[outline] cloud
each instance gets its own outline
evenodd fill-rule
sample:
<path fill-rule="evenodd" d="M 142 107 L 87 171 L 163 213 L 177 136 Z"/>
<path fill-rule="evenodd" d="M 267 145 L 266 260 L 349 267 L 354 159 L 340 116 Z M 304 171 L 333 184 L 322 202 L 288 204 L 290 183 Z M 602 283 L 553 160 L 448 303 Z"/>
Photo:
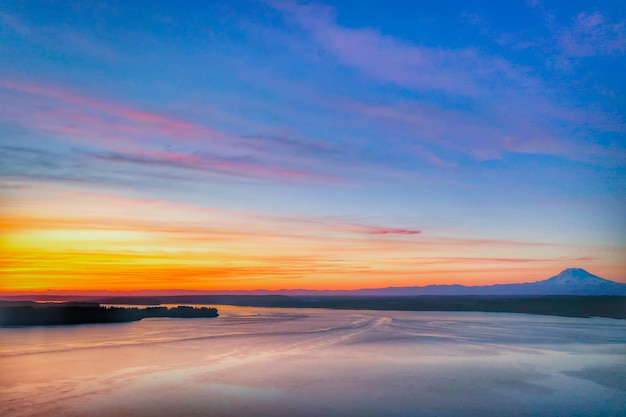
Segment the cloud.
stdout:
<path fill-rule="evenodd" d="M 579 12 L 569 27 L 563 27 L 557 37 L 558 45 L 564 56 L 568 58 L 583 58 L 597 56 L 620 55 L 626 51 L 626 20 L 617 21 L 613 21 L 603 14 L 598 12 L 589 13 L 585 12 Z"/>
<path fill-rule="evenodd" d="M 383 82 L 395 84 L 406 88 L 429 91 L 440 91 L 447 94 L 474 97 L 484 95 L 483 86 L 487 83 L 491 84 L 502 82 L 531 83 L 522 72 L 504 59 L 482 55 L 470 48 L 460 49 L 435 48 L 422 46 L 404 41 L 368 28 L 359 29 L 342 27 L 336 23 L 333 8 L 310 4 L 304 5 L 291 2 L 270 1 L 271 5 L 282 12 L 289 18 L 310 34 L 322 51 L 335 57 L 341 64 L 358 69 L 364 74 Z"/>
<path fill-rule="evenodd" d="M 572 17 L 568 16 L 567 22 L 563 23 L 560 16 L 564 11 L 549 10 L 548 5 L 538 1 L 528 5 L 537 8 L 544 22 L 546 32 L 530 25 L 520 32 L 503 32 L 492 27 L 495 26 L 477 15 L 465 15 L 464 21 L 478 28 L 482 35 L 501 46 L 506 46 L 516 50 L 532 49 L 546 55 L 544 58 L 548 64 L 557 64 L 558 69 L 563 69 L 567 67 L 572 59 L 587 58 L 601 56 L 622 56 L 626 50 L 626 19 L 613 19 L 610 14 L 606 14 L 598 11 L 581 11 Z"/>
<path fill-rule="evenodd" d="M 291 129 L 285 128 L 266 129 L 266 133 L 244 134 L 225 132 L 195 121 L 166 112 L 147 110 L 118 101 L 95 98 L 66 89 L 39 84 L 0 80 L 0 95 L 3 90 L 15 94 L 6 98 L 6 111 L 18 120 L 22 119 L 26 126 L 56 133 L 61 137 L 102 146 L 114 142 L 112 148 L 118 150 L 120 145 L 128 145 L 129 141 L 139 144 L 155 143 L 159 140 L 168 144 L 180 143 L 197 149 L 208 148 L 214 153 L 233 157 L 253 154 L 269 159 L 283 158 L 282 163 L 287 159 L 300 163 L 304 160 L 313 161 L 323 159 L 340 159 L 345 162 L 351 155 L 345 148 L 333 143 L 306 138 Z M 195 118 L 203 118 L 202 113 L 196 112 Z M 219 117 L 229 117 L 222 112 Z"/>
<path fill-rule="evenodd" d="M 393 235 L 419 235 L 421 231 L 414 228 L 393 227 L 372 224 L 348 217 L 322 217 L 296 214 L 288 215 L 246 210 L 242 211 L 212 207 L 154 198 L 133 198 L 116 194 L 61 191 L 56 190 L 55 195 L 63 194 L 63 198 L 54 204 L 49 204 L 45 216 L 26 216 L 22 214 L 2 217 L 8 230 L 35 229 L 49 230 L 54 229 L 98 229 L 153 232 L 158 233 L 172 233 L 190 236 L 211 237 L 222 237 L 238 235 L 244 237 L 288 237 L 325 240 L 331 236 L 339 241 L 354 242 L 348 235 L 363 236 L 371 235 L 375 242 L 376 236 Z M 88 213 L 83 210 L 87 207 L 91 208 Z"/>
<path fill-rule="evenodd" d="M 458 153 L 469 155 L 474 159 L 481 161 L 502 158 L 505 153 L 558 155 L 573 160 L 585 159 L 592 155 L 598 160 L 599 156 L 608 161 L 618 159 L 619 155 L 616 149 L 603 149 L 598 146 L 593 147 L 577 141 L 575 137 L 563 137 L 550 129 L 547 125 L 551 117 L 565 119 L 586 118 L 583 113 L 574 111 L 567 113 L 561 109 L 556 115 L 556 109 L 547 100 L 535 100 L 521 97 L 518 101 L 520 106 L 514 115 L 506 111 L 506 107 L 480 112 L 467 112 L 458 110 L 444 109 L 428 103 L 402 102 L 386 105 L 347 101 L 342 104 L 344 110 L 364 114 L 366 122 L 379 131 L 386 133 L 406 152 L 439 167 L 450 168 L 458 166 L 457 162 L 439 154 L 438 150 L 444 150 L 453 157 Z M 533 113 L 537 109 L 542 109 L 540 113 Z"/>
<path fill-rule="evenodd" d="M 276 179 L 286 181 L 335 183 L 342 182 L 339 178 L 298 170 L 274 167 L 257 162 L 247 158 L 223 158 L 197 153 L 182 153 L 169 150 L 163 151 L 146 151 L 131 153 L 111 152 L 89 153 L 87 155 L 94 158 L 108 162 L 127 163 L 142 166 L 177 168 L 191 169 L 200 171 L 254 179 Z"/>
<path fill-rule="evenodd" d="M 318 141 L 306 140 L 297 137 L 297 133 L 289 131 L 284 133 L 262 133 L 254 135 L 243 135 L 239 137 L 245 142 L 248 148 L 264 152 L 269 148 L 278 150 L 279 152 L 302 157 L 308 157 L 312 156 L 333 159 L 344 159 L 348 156 L 348 152 L 345 148 L 333 143 Z"/>
<path fill-rule="evenodd" d="M 433 278 L 452 279 L 470 272 L 484 280 L 486 272 L 500 280 L 516 269 L 526 273 L 533 268 L 568 265 L 572 262 L 597 262 L 599 258 L 558 256 L 546 258 L 445 256 L 440 254 L 461 253 L 478 245 L 481 252 L 494 253 L 508 247 L 510 254 L 518 253 L 522 246 L 535 247 L 537 242 L 517 242 L 497 240 L 428 238 L 423 242 L 418 239 L 390 239 L 377 236 L 356 238 L 345 236 L 336 219 L 302 219 L 301 224 L 310 226 L 302 230 L 293 230 L 292 223 L 277 216 L 264 216 L 260 213 L 248 213 L 240 217 L 228 211 L 162 201 L 98 195 L 91 203 L 92 212 L 99 210 L 103 217 L 85 213 L 82 207 L 73 207 L 78 216 L 61 209 L 84 203 L 85 195 L 62 197 L 66 205 L 56 203 L 39 216 L 0 215 L 0 224 L 6 235 L 1 258 L 11 279 L 5 283 L 5 288 L 18 287 L 20 282 L 33 284 L 50 281 L 45 287 L 66 285 L 71 288 L 75 279 L 78 286 L 153 288 L 208 288 L 223 280 L 228 286 L 241 282 L 250 288 L 250 279 L 264 280 L 263 285 L 275 286 L 284 279 L 308 278 L 305 285 L 319 284 L 328 288 L 337 288 L 336 278 L 355 279 L 354 285 L 364 287 L 368 277 L 377 280 L 376 286 L 386 286 L 389 279 L 407 278 L 406 285 L 415 285 L 419 276 L 433 284 Z M 362 232 L 416 234 L 417 230 L 379 227 L 343 222 L 358 234 Z M 15 247 L 14 241 L 22 234 L 29 238 Z M 432 256 L 415 256 L 416 253 L 432 253 Z M 85 275 L 98 279 L 84 282 Z M 144 217 L 132 216 L 137 213 L 145 213 Z"/>
<path fill-rule="evenodd" d="M 453 264 L 466 265 L 470 264 L 517 263 L 555 263 L 567 265 L 568 263 L 575 262 L 586 261 L 586 262 L 599 260 L 598 258 L 586 256 L 588 257 L 579 257 L 563 258 L 559 257 L 555 258 L 515 258 L 493 257 L 417 257 L 413 258 L 421 264 L 437 264 L 448 265 Z"/>
<path fill-rule="evenodd" d="M 416 229 L 394 228 L 392 227 L 384 227 L 361 224 L 350 224 L 345 227 L 351 232 L 359 234 L 372 235 L 417 235 L 421 233 L 421 231 Z"/>
<path fill-rule="evenodd" d="M 380 235 L 416 235 L 422 232 L 419 230 L 402 229 L 394 228 L 370 227 L 363 232 L 367 234 Z"/>
<path fill-rule="evenodd" d="M 377 133 L 390 138 L 420 158 L 440 167 L 454 167 L 457 162 L 439 154 L 434 146 L 469 155 L 479 161 L 502 158 L 509 153 L 557 155 L 564 158 L 613 165 L 622 161 L 619 144 L 600 145 L 592 139 L 605 132 L 625 132 L 625 125 L 619 117 L 564 101 L 565 94 L 557 92 L 531 68 L 517 65 L 508 60 L 471 47 L 455 49 L 425 46 L 388 35 L 367 27 L 359 28 L 341 26 L 337 23 L 334 8 L 313 4 L 300 4 L 290 1 L 269 1 L 270 5 L 281 13 L 299 36 L 299 42 L 309 43 L 319 54 L 343 66 L 357 69 L 366 79 L 426 93 L 418 99 L 406 99 L 392 103 L 381 101 L 367 103 L 345 98 L 333 104 L 347 112 L 360 112 L 367 116 L 361 123 L 373 127 Z M 579 26 L 598 31 L 599 19 L 580 16 Z M 596 38 L 606 37 L 607 30 L 602 29 Z M 621 25 L 613 25 L 611 31 L 621 30 Z M 614 41 L 611 48 L 615 51 L 619 42 Z"/>
<path fill-rule="evenodd" d="M 155 177 L 160 183 L 167 179 L 174 180 L 182 179 L 161 171 L 156 177 L 154 173 L 142 172 L 132 172 L 126 173 L 113 170 L 112 167 L 91 164 L 84 158 L 85 154 L 74 150 L 67 152 L 58 152 L 19 146 L 0 146 L 0 156 L 6 163 L 0 165 L 0 175 L 5 179 L 10 179 L 14 181 L 22 181 L 32 184 L 36 183 L 40 186 L 47 183 L 64 184 L 89 187 L 110 186 L 126 188 L 138 186 L 152 188 Z"/>
<path fill-rule="evenodd" d="M 222 280 L 229 285 L 228 277 L 251 288 L 250 279 L 265 280 L 263 285 L 279 285 L 280 280 L 306 278 L 306 285 L 318 284 L 330 288 L 337 287 L 336 279 L 353 280 L 355 286 L 367 286 L 368 279 L 376 280 L 378 287 L 391 280 L 400 286 L 403 276 L 413 285 L 420 279 L 429 284 L 435 279 L 457 279 L 470 271 L 478 279 L 504 279 L 512 271 L 527 272 L 534 268 L 547 268 L 579 262 L 601 264 L 608 256 L 591 246 L 589 256 L 578 257 L 579 245 L 473 237 L 469 238 L 437 236 L 436 231 L 421 234 L 418 228 L 388 226 L 346 217 L 319 217 L 294 214 L 288 216 L 256 211 L 242 211 L 148 198 L 134 198 L 113 194 L 59 191 L 55 188 L 52 200 L 41 196 L 50 192 L 40 187 L 30 195 L 22 194 L 12 201 L 11 208 L 0 215 L 0 226 L 4 232 L 2 259 L 12 278 L 4 285 L 19 287 L 19 283 L 39 283 L 48 281 L 57 285 L 89 275 L 98 279 L 76 285 L 101 285 L 106 281 L 114 287 L 123 286 L 176 288 L 179 281 L 190 288 L 207 288 Z M 617 254 L 623 252 L 623 247 L 608 248 Z M 533 257 L 541 247 L 543 257 Z"/>
<path fill-rule="evenodd" d="M 0 146 L 0 158 L 6 162 L 0 165 L 0 174 L 3 178 L 22 179 L 34 179 L 48 181 L 55 181 L 75 183 L 100 183 L 103 182 L 88 174 L 79 175 L 77 168 L 78 161 L 74 158 L 63 158 L 61 154 L 33 148 L 18 146 Z"/>
<path fill-rule="evenodd" d="M 34 84 L 0 80 L 0 96 L 5 95 L 5 104 L 0 106 L 5 108 L 10 119 L 7 123 L 21 122 L 28 128 L 52 133 L 62 140 L 69 140 L 100 150 L 85 152 L 90 157 L 111 162 L 124 162 L 146 167 L 188 168 L 240 177 L 284 181 L 338 183 L 343 182 L 337 174 L 320 173 L 328 170 L 328 159 L 347 161 L 347 154 L 338 146 L 298 137 L 296 133 L 291 132 L 294 137 L 276 134 L 241 135 L 218 131 L 207 126 L 162 112 L 145 110 L 119 102 L 93 98 L 64 89 Z M 172 150 L 173 147 L 186 150 Z"/>
<path fill-rule="evenodd" d="M 215 131 L 204 126 L 195 124 L 172 117 L 163 113 L 142 110 L 116 102 L 95 99 L 63 89 L 34 84 L 20 83 L 4 80 L 0 80 L 0 88 L 16 91 L 55 100 L 57 104 L 75 105 L 74 107 L 58 109 L 70 120 L 61 120 L 61 122 L 70 122 L 60 126 L 79 131 L 86 125 L 91 129 L 97 128 L 106 132 L 118 131 L 122 134 L 128 135 L 137 132 L 148 132 L 154 134 L 169 136 L 181 139 L 200 139 L 215 138 L 220 135 Z"/>
<path fill-rule="evenodd" d="M 4 25 L 9 28 L 14 32 L 20 35 L 25 36 L 31 36 L 33 32 L 33 28 L 25 24 L 18 18 L 10 14 L 4 12 L 0 12 L 0 22 Z"/>
<path fill-rule="evenodd" d="M 114 49 L 109 46 L 106 42 L 92 34 L 88 34 L 84 29 L 80 31 L 74 30 L 69 27 L 57 27 L 47 26 L 41 23 L 32 23 L 16 15 L 4 12 L 0 12 L 0 22 L 18 35 L 51 51 L 60 52 L 64 54 L 75 54 L 78 52 L 81 54 L 106 60 L 117 60 L 119 56 Z"/>

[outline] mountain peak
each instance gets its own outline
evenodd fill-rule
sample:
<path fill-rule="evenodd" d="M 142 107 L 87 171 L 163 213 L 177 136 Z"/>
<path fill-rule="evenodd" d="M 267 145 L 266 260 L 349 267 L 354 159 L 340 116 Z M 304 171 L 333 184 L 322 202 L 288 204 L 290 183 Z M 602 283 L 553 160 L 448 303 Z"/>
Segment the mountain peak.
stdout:
<path fill-rule="evenodd" d="M 576 278 L 580 279 L 593 278 L 601 278 L 597 276 L 590 273 L 584 269 L 580 268 L 567 268 L 554 277 L 553 278 L 559 277 L 564 278 L 568 277 L 569 278 Z"/>
<path fill-rule="evenodd" d="M 582 268 L 567 268 L 564 270 L 560 272 L 559 275 L 566 273 L 578 274 L 593 275 L 589 273 L 589 272 Z"/>
<path fill-rule="evenodd" d="M 567 268 L 559 273 L 559 274 L 543 281 L 537 282 L 541 284 L 551 286 L 565 286 L 579 289 L 595 287 L 602 287 L 616 284 L 615 282 L 596 276 L 581 268 Z"/>

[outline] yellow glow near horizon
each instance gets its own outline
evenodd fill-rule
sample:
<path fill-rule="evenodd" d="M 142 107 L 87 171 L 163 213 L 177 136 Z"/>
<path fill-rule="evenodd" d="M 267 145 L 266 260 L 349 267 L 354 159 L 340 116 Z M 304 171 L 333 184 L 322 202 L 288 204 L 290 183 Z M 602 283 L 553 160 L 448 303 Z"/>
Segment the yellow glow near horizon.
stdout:
<path fill-rule="evenodd" d="M 90 209 L 81 196 L 70 196 L 61 203 L 17 206 L 0 218 L 2 229 L 2 276 L 0 287 L 1 292 L 59 290 L 76 291 L 93 290 L 126 291 L 150 289 L 225 290 L 302 288 L 319 289 L 347 289 L 457 283 L 471 285 L 540 280 L 556 273 L 565 266 L 560 260 L 570 253 L 570 247 L 547 244 L 542 250 L 544 259 L 531 259 L 536 250 L 531 242 L 512 242 L 493 239 L 450 238 L 432 234 L 400 235 L 371 233 L 371 227 L 334 221 L 291 218 L 255 213 L 241 213 L 170 204 L 152 200 L 136 200 L 98 196 L 96 200 L 115 202 L 106 206 L 96 205 Z M 619 258 L 619 248 L 598 248 L 606 261 L 585 260 L 586 265 L 593 262 L 594 272 L 617 279 L 622 266 L 614 261 Z"/>

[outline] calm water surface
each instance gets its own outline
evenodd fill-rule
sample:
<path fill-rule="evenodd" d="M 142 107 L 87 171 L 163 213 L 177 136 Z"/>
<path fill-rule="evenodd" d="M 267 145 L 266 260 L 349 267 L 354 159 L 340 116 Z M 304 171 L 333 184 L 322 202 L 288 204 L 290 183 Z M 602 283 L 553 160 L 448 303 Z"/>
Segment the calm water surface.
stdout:
<path fill-rule="evenodd" d="M 585 319 L 509 314 L 271 309 L 218 306 L 221 316 L 216 319 L 149 319 L 127 324 L 116 324 L 0 329 L 0 416 L 366 416 L 623 416 L 626 409 L 626 321 L 599 318 Z"/>

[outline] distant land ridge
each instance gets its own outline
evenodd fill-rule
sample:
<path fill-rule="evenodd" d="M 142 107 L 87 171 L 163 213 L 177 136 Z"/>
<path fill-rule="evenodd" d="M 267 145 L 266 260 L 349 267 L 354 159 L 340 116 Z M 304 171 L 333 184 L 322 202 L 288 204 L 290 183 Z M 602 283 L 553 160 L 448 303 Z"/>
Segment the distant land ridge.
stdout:
<path fill-rule="evenodd" d="M 277 295 L 300 296 L 354 296 L 377 297 L 436 296 L 543 296 L 560 295 L 567 296 L 576 295 L 585 296 L 626 295 L 626 284 L 613 281 L 594 275 L 581 268 L 567 268 L 556 275 L 547 279 L 534 282 L 475 286 L 469 286 L 458 284 L 376 288 L 349 290 L 320 290 L 298 289 L 265 290 L 213 291 L 196 291 L 186 292 L 189 294 L 221 294 L 244 295 Z M 178 294 L 183 295 L 185 292 L 181 290 Z"/>
<path fill-rule="evenodd" d="M 420 296 L 526 296 L 561 295 L 626 295 L 626 284 L 608 280 L 592 274 L 581 268 L 567 268 L 557 275 L 544 280 L 534 282 L 477 286 L 468 286 L 459 284 L 415 286 L 407 287 L 394 287 L 348 290 L 329 290 L 285 289 L 273 291 L 267 290 L 237 291 L 216 291 L 211 293 L 242 295 L 270 295 L 275 294 L 295 296 Z"/>
<path fill-rule="evenodd" d="M 608 280 L 592 274 L 581 268 L 569 268 L 562 271 L 557 275 L 541 281 L 527 283 L 501 284 L 481 286 L 448 285 L 434 285 L 410 287 L 392 287 L 376 289 L 367 289 L 351 291 L 353 295 L 403 296 L 426 295 L 495 295 L 519 296 L 564 295 L 626 295 L 626 284 Z"/>
<path fill-rule="evenodd" d="M 205 295 L 252 295 L 322 296 L 375 297 L 449 296 L 610 296 L 626 296 L 626 284 L 609 280 L 590 273 L 583 268 L 567 268 L 556 275 L 547 279 L 534 282 L 477 286 L 468 286 L 458 284 L 376 288 L 349 290 L 327 290 L 293 289 L 268 290 L 264 289 L 248 290 L 144 290 L 118 293 L 96 292 L 65 292 L 55 291 L 43 293 L 0 294 L 0 299 L 15 300 L 27 300 L 34 299 L 42 301 L 68 300 L 99 301 L 105 298 L 109 300 L 142 297 L 144 304 L 151 304 L 149 297 L 155 297 L 154 304 L 158 304 L 157 298 L 162 296 Z"/>

